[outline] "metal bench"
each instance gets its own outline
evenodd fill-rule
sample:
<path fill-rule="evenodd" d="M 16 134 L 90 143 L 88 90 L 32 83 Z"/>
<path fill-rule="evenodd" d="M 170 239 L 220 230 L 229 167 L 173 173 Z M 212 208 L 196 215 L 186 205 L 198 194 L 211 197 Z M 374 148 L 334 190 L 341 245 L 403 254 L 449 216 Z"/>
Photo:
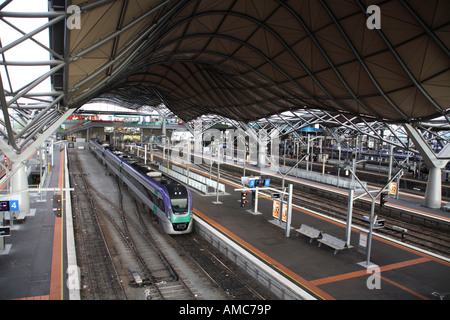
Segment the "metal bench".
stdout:
<path fill-rule="evenodd" d="M 310 238 L 310 243 L 315 239 L 319 239 L 322 235 L 321 236 L 321 231 L 311 227 L 304 224 L 302 224 L 300 228 L 295 230 L 296 231 Z"/>
<path fill-rule="evenodd" d="M 324 233 L 323 232 L 322 237 L 323 238 L 318 239 L 319 243 L 319 248 L 322 243 L 334 249 L 335 249 L 334 254 L 336 254 L 338 250 L 343 250 L 352 247 L 347 247 L 346 242 L 342 240 L 328 234 Z"/>

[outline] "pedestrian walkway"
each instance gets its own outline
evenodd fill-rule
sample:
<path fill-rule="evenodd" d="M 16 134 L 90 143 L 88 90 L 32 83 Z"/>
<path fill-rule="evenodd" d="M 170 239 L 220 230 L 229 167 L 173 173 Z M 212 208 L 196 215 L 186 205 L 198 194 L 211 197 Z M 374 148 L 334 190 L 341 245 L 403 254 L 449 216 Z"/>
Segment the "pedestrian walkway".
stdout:
<path fill-rule="evenodd" d="M 9 248 L 8 252 L 0 252 L 0 300 L 20 299 L 29 300 L 59 300 L 68 299 L 69 291 L 66 285 L 67 255 L 67 240 L 73 238 L 71 227 L 66 231 L 66 220 L 72 219 L 65 203 L 70 200 L 63 197 L 62 216 L 57 218 L 53 210 L 53 196 L 58 192 L 50 191 L 44 191 L 39 193 L 33 189 L 30 193 L 30 211 L 25 217 L 24 221 L 20 223 L 15 221 L 11 236 L 5 238 L 6 244 Z M 49 189 L 65 187 L 66 178 L 66 167 L 64 150 L 60 152 L 55 148 L 54 166 L 50 170 L 43 187 Z M 73 243 L 71 243 L 70 254 L 74 253 Z"/>

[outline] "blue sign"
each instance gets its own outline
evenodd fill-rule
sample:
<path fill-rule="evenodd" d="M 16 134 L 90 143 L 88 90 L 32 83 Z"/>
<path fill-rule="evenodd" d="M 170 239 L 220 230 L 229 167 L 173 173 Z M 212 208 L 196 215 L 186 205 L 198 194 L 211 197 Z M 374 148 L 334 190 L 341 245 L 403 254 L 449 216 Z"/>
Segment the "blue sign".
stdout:
<path fill-rule="evenodd" d="M 320 128 L 309 127 L 305 127 L 301 129 L 300 130 L 300 131 L 307 132 L 322 132 L 322 129 Z"/>
<path fill-rule="evenodd" d="M 265 187 L 269 187 L 270 185 L 270 179 L 266 179 L 262 180 L 251 179 L 250 181 L 249 179 L 249 186 L 250 188 L 254 188 L 256 186 L 260 186 L 264 185 Z"/>
<path fill-rule="evenodd" d="M 10 211 L 19 211 L 19 201 L 17 200 L 10 200 L 9 203 L 10 207 Z"/>

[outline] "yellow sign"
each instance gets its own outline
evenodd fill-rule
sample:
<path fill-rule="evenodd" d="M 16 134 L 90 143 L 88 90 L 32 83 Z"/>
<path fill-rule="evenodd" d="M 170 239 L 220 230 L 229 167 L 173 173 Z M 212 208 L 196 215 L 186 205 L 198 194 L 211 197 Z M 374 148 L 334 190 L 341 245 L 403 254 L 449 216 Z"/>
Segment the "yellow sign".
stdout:
<path fill-rule="evenodd" d="M 279 201 L 273 201 L 273 217 L 277 219 L 279 219 L 280 203 Z M 284 201 L 283 205 L 282 220 L 284 222 L 286 222 L 287 218 L 287 205 Z"/>
<path fill-rule="evenodd" d="M 397 183 L 393 182 L 391 182 L 389 188 L 389 194 L 394 195 L 396 195 L 397 189 Z"/>

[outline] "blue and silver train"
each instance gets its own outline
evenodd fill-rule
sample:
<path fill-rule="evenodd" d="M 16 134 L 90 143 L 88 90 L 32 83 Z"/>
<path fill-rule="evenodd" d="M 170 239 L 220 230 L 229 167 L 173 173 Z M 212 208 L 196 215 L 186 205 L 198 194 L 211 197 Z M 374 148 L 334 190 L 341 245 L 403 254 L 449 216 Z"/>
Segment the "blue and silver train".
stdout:
<path fill-rule="evenodd" d="M 167 176 L 159 172 L 140 166 L 117 155 L 103 146 L 92 140 L 89 142 L 89 148 L 93 151 L 113 173 L 129 187 L 133 192 L 156 216 L 159 223 L 166 233 L 171 234 L 184 234 L 192 232 L 193 224 L 193 211 L 192 198 L 189 189 Z"/>

